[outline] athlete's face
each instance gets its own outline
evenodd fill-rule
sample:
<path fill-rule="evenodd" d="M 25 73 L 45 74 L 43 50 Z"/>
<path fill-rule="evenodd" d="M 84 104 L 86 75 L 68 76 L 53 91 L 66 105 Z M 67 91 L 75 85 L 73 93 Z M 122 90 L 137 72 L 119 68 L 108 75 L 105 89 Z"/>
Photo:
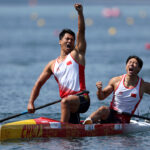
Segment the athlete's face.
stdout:
<path fill-rule="evenodd" d="M 67 53 L 69 53 L 73 50 L 75 41 L 74 37 L 70 34 L 68 33 L 67 32 L 59 42 L 60 46 L 61 44 L 61 49 L 65 51 Z"/>
<path fill-rule="evenodd" d="M 131 58 L 131 60 L 130 58 L 126 65 L 126 70 L 128 75 L 137 75 L 139 73 L 140 69 L 138 62 L 135 58 Z"/>

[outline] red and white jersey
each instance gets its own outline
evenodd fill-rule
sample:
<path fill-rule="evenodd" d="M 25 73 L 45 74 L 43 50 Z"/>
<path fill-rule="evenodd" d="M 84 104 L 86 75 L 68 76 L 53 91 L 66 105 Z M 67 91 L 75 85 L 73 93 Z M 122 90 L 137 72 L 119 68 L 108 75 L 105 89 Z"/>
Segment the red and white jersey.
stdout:
<path fill-rule="evenodd" d="M 55 78 L 59 86 L 59 91 L 61 99 L 62 98 L 66 96 L 78 93 L 81 91 L 85 90 L 85 78 L 84 71 L 85 67 L 80 64 L 79 64 L 74 60 L 70 54 L 69 55 L 68 54 L 63 62 L 58 63 L 58 57 L 56 60 L 54 65 L 53 72 Z"/>
<path fill-rule="evenodd" d="M 141 100 L 140 95 L 139 96 L 140 92 L 141 78 L 139 78 L 137 83 L 135 87 L 131 88 L 129 88 L 124 85 L 124 82 L 126 75 L 125 73 L 122 77 L 122 78 L 116 90 L 114 91 L 113 96 L 113 97 L 110 108 L 120 112 L 134 113 L 137 107 Z"/>

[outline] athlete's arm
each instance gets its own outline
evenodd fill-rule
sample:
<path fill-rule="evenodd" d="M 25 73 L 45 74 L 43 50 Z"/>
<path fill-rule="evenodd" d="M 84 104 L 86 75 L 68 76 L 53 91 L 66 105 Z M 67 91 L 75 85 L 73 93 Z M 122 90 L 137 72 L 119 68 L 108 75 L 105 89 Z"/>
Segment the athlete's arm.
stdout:
<path fill-rule="evenodd" d="M 144 82 L 144 93 L 150 94 L 150 83 L 148 82 Z"/>
<path fill-rule="evenodd" d="M 76 45 L 74 50 L 73 50 L 71 54 L 75 59 L 77 62 L 83 65 L 85 65 L 85 60 L 84 56 L 85 58 L 86 47 L 85 32 L 85 25 L 83 13 L 83 8 L 81 4 L 75 4 L 74 6 L 78 13 L 78 29 L 76 41 Z"/>
<path fill-rule="evenodd" d="M 114 90 L 113 83 L 112 79 L 111 79 L 106 87 L 102 90 L 102 82 L 100 81 L 99 80 L 96 84 L 97 88 L 97 92 L 96 93 L 99 100 L 103 100 L 110 95 L 113 91 Z"/>
<path fill-rule="evenodd" d="M 117 88 L 120 81 L 122 77 L 123 76 L 116 76 L 118 77 L 113 77 L 109 82 L 107 86 L 102 90 L 102 83 L 101 82 L 97 82 L 96 84 L 98 91 L 97 92 L 97 96 L 99 100 L 103 100 L 107 97 L 115 90 L 117 89 L 115 88 Z"/>
<path fill-rule="evenodd" d="M 34 107 L 34 102 L 38 96 L 40 92 L 41 87 L 43 86 L 45 82 L 49 79 L 52 74 L 52 70 L 51 68 L 53 60 L 52 62 L 51 60 L 51 62 L 47 64 L 43 71 L 37 80 L 32 90 L 28 104 L 27 108 L 29 113 L 34 113 L 35 109 L 34 111 L 35 108 Z"/>

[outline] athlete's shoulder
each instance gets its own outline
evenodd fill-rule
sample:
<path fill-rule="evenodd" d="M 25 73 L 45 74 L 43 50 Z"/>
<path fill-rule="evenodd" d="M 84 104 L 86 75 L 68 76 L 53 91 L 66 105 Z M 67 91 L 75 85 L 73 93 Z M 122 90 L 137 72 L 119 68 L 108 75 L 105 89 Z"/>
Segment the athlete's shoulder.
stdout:
<path fill-rule="evenodd" d="M 52 59 L 54 60 L 49 61 L 47 65 L 47 67 L 51 70 L 53 70 L 55 63 L 57 59 Z"/>
<path fill-rule="evenodd" d="M 70 55 L 77 63 L 82 65 L 85 66 L 85 55 L 84 55 L 79 51 L 75 48 L 75 49 L 71 51 Z"/>
<path fill-rule="evenodd" d="M 56 62 L 56 59 L 52 59 L 54 60 L 49 61 L 47 65 L 51 66 L 52 65 Z"/>
<path fill-rule="evenodd" d="M 147 82 L 143 80 L 141 80 L 142 84 L 141 82 L 141 87 L 145 93 L 150 94 L 150 82 Z"/>
<path fill-rule="evenodd" d="M 109 84 L 111 86 L 115 89 L 116 89 L 121 80 L 123 76 L 121 75 L 119 76 L 117 76 L 110 79 Z"/>
<path fill-rule="evenodd" d="M 74 58 L 75 58 L 79 55 L 79 51 L 75 48 L 68 54 L 71 56 Z"/>
<path fill-rule="evenodd" d="M 123 76 L 121 75 L 119 76 L 118 76 L 111 78 L 110 82 L 117 83 L 115 82 L 121 81 L 121 80 Z"/>

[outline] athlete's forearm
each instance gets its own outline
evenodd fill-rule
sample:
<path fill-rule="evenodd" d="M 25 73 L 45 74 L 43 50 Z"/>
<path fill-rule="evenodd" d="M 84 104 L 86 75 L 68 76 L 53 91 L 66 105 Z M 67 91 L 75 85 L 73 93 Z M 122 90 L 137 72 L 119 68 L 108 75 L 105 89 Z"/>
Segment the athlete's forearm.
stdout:
<path fill-rule="evenodd" d="M 41 86 L 36 83 L 36 84 L 33 88 L 30 96 L 29 103 L 34 104 L 34 102 L 39 95 Z"/>
<path fill-rule="evenodd" d="M 35 112 L 34 103 L 34 102 L 38 96 L 40 91 L 40 88 L 37 88 L 36 85 L 35 85 L 32 90 L 30 98 L 28 104 L 27 108 L 29 113 L 34 113 Z"/>
<path fill-rule="evenodd" d="M 38 96 L 40 92 L 40 90 L 41 88 L 50 77 L 52 74 L 51 68 L 52 62 L 51 60 L 51 62 L 47 64 L 43 71 L 36 82 L 32 90 L 31 95 L 29 101 L 29 103 L 33 104 L 35 100 Z"/>
<path fill-rule="evenodd" d="M 79 13 L 78 11 L 78 32 L 84 34 L 85 34 L 85 23 L 83 13 L 81 10 Z"/>
<path fill-rule="evenodd" d="M 96 93 L 99 100 L 104 100 L 106 96 L 105 95 L 103 91 L 102 90 L 98 90 Z"/>
<path fill-rule="evenodd" d="M 84 33 L 85 31 L 85 25 L 83 13 L 83 6 L 80 4 L 75 4 L 74 6 L 76 10 L 78 13 L 78 32 L 80 32 Z"/>
<path fill-rule="evenodd" d="M 82 11 L 78 11 L 78 29 L 77 36 L 76 45 L 76 49 L 81 52 L 83 52 L 83 54 L 85 54 L 86 48 L 85 32 L 85 25 L 83 13 Z"/>
<path fill-rule="evenodd" d="M 81 4 L 75 4 L 75 9 L 77 10 L 78 16 L 78 29 L 76 43 L 76 49 L 80 52 L 84 52 L 81 54 L 85 54 L 86 48 L 85 32 L 85 24 L 83 12 L 83 8 Z"/>
<path fill-rule="evenodd" d="M 99 84 L 101 83 L 97 84 L 98 88 L 97 92 L 97 96 L 99 100 L 103 100 L 109 96 L 113 91 L 113 87 L 109 85 L 104 88 L 105 89 L 100 88 L 100 86 L 103 86 Z"/>

